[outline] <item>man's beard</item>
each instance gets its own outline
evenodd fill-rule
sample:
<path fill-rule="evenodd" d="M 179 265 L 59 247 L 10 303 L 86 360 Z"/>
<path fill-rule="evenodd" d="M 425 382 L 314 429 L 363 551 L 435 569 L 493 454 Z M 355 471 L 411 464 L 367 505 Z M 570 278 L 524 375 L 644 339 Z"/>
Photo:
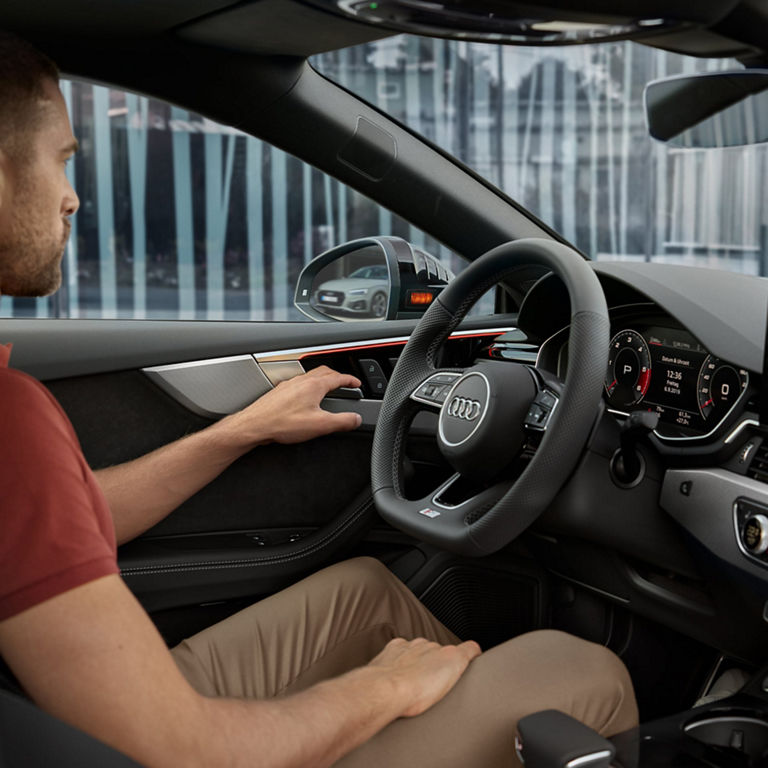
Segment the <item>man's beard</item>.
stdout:
<path fill-rule="evenodd" d="M 29 222 L 35 222 L 34 212 L 21 205 L 24 210 L 18 211 L 8 237 L 0 238 L 0 292 L 5 295 L 20 297 L 36 297 L 49 295 L 57 290 L 62 282 L 61 263 L 71 227 L 70 222 L 64 219 L 62 236 L 58 240 Z"/>

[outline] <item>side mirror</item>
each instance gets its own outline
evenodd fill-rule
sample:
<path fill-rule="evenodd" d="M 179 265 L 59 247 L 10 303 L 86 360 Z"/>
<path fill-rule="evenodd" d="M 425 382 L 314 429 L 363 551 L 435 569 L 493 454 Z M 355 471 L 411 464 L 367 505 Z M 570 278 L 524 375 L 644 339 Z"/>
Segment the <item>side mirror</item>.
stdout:
<path fill-rule="evenodd" d="M 644 98 L 648 127 L 651 137 L 678 147 L 693 148 L 727 147 L 749 145 L 768 141 L 768 70 L 739 70 L 675 77 L 651 82 L 645 87 Z"/>
<path fill-rule="evenodd" d="M 332 248 L 316 257 L 303 268 L 297 283 L 294 304 L 303 314 L 318 322 L 419 318 L 454 276 L 438 259 L 398 237 L 381 236 L 354 240 Z"/>

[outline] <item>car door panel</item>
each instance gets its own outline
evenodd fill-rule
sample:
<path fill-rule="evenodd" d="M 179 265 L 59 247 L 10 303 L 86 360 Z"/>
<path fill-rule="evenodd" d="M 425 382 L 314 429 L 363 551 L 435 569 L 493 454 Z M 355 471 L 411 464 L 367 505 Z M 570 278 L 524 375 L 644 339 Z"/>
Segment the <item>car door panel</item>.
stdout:
<path fill-rule="evenodd" d="M 334 434 L 296 445 L 267 445 L 248 453 L 158 524 L 119 550 L 119 561 L 125 580 L 148 610 L 153 611 L 268 594 L 350 553 L 377 518 L 370 498 L 369 483 L 371 439 L 381 403 L 363 385 L 363 399 L 327 397 L 322 406 L 331 411 L 355 410 L 363 416 L 363 426 L 354 432 Z M 8 320 L 0 323 L 2 337 L 14 341 L 13 365 L 43 379 L 72 421 L 89 464 L 96 469 L 131 460 L 214 422 L 171 387 L 162 388 L 143 370 L 151 367 L 204 362 L 217 359 L 253 360 L 253 368 L 283 374 L 286 361 L 308 368 L 325 363 L 361 376 L 359 360 L 377 353 L 389 372 L 413 322 L 308 324 Z M 422 413 L 414 424 L 413 435 L 434 435 L 436 414 Z M 227 394 L 227 366 L 206 366 L 224 373 L 220 382 L 215 374 L 205 385 Z M 488 332 L 477 319 L 462 333 L 478 344 Z"/>
<path fill-rule="evenodd" d="M 408 336 L 415 325 L 414 320 L 344 323 L 282 322 L 278 323 L 234 322 L 36 319 L 0 319 L 0 333 L 3 339 L 14 342 L 12 365 L 44 381 L 105 372 L 127 370 L 229 356 L 337 345 L 373 340 L 402 339 Z M 482 327 L 482 320 L 466 327 Z"/>
<path fill-rule="evenodd" d="M 247 454 L 149 531 L 120 550 L 119 559 L 125 580 L 149 610 L 268 593 L 342 556 L 362 535 L 373 514 L 368 487 L 371 432 L 331 435 L 301 444 L 263 446 Z M 46 382 L 73 422 L 87 460 L 95 469 L 128 461 L 214 422 L 193 412 L 158 387 L 139 369 L 57 379 Z"/>
<path fill-rule="evenodd" d="M 157 538 L 142 537 L 120 548 L 119 561 L 123 578 L 148 611 L 153 611 L 187 605 L 234 599 L 238 597 L 267 595 L 345 556 L 367 531 L 375 515 L 373 504 L 368 489 L 364 488 L 331 520 L 317 528 L 271 528 L 254 533 L 252 529 L 222 534 L 162 536 Z M 285 544 L 266 544 L 270 536 L 285 539 Z"/>

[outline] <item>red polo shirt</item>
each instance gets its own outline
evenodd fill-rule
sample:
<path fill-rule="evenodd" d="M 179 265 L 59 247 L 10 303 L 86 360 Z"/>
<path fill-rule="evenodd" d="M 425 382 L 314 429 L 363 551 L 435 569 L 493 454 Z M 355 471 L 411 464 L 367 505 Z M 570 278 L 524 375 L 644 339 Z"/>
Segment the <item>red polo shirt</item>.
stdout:
<path fill-rule="evenodd" d="M 7 368 L 11 347 L 0 345 L 0 621 L 61 593 L 108 574 L 118 573 L 114 526 L 105 498 L 84 458 L 74 431 L 62 409 L 44 386 L 22 372 Z"/>

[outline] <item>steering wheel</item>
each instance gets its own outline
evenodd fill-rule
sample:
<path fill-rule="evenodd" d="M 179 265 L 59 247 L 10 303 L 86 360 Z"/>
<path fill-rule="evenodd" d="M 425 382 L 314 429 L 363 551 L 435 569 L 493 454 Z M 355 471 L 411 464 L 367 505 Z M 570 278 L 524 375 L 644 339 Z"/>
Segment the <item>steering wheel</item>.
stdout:
<path fill-rule="evenodd" d="M 530 238 L 514 241 L 494 248 L 475 261 L 448 285 L 419 321 L 401 355 L 386 390 L 374 436 L 372 456 L 372 486 L 375 504 L 382 517 L 395 527 L 440 548 L 463 555 L 482 556 L 498 550 L 527 528 L 548 506 L 576 466 L 596 418 L 603 387 L 609 347 L 609 321 L 604 293 L 594 272 L 582 256 L 566 246 L 550 240 Z M 532 366 L 504 361 L 483 361 L 465 370 L 435 368 L 436 352 L 479 297 L 522 264 L 540 264 L 560 277 L 569 291 L 571 310 L 568 369 L 564 383 L 543 375 Z M 405 498 L 402 462 L 408 428 L 418 410 L 439 409 L 437 445 L 456 473 L 446 482 L 423 498 L 412 500 Z"/>

